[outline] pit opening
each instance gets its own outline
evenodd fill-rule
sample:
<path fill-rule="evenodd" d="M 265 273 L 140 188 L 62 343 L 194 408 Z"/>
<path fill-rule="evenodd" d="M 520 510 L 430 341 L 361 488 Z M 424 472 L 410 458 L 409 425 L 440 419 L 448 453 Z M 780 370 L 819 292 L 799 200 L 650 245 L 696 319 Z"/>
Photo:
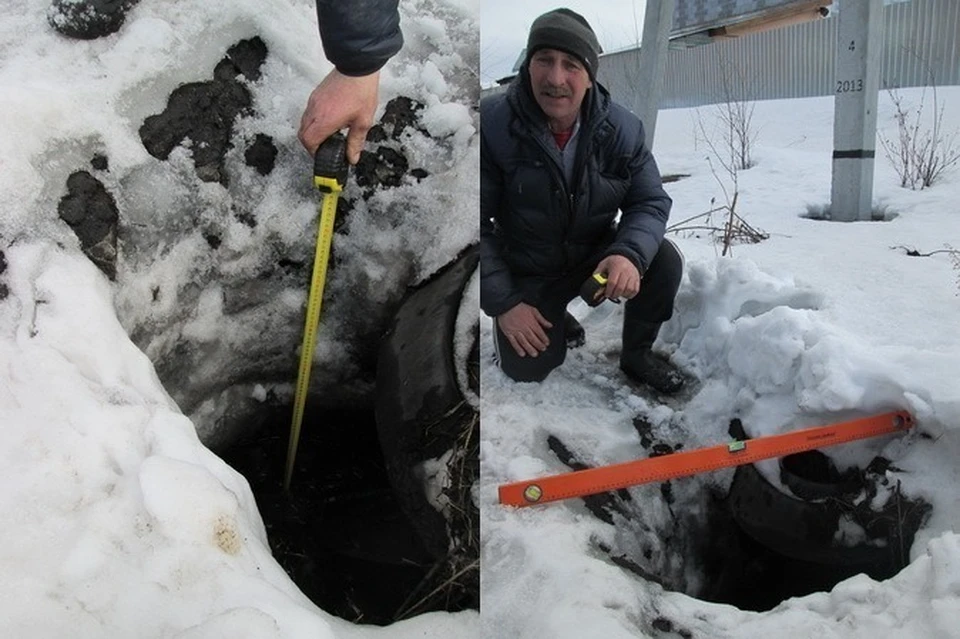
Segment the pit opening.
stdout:
<path fill-rule="evenodd" d="M 909 563 L 909 549 L 916 533 L 929 514 L 932 507 L 921 499 L 910 499 L 901 492 L 899 483 L 888 478 L 884 471 L 891 467 L 887 461 L 877 457 L 866 469 L 850 468 L 841 473 L 827 456 L 816 450 L 779 459 L 780 481 L 793 495 L 776 488 L 753 464 L 737 467 L 728 495 L 710 495 L 707 504 L 707 524 L 700 552 L 706 585 L 698 598 L 734 605 L 743 610 L 767 611 L 787 599 L 832 589 L 836 584 L 861 572 L 878 581 L 893 577 Z"/>
<path fill-rule="evenodd" d="M 389 482 L 372 410 L 332 409 L 307 402 L 290 493 L 283 492 L 282 483 L 292 408 L 269 396 L 263 412 L 238 429 L 245 434 L 216 453 L 248 479 L 266 528 L 273 555 L 295 583 L 319 607 L 350 622 L 383 625 L 420 613 L 437 610 L 460 610 L 478 605 L 468 593 L 444 592 L 430 596 L 437 588 L 437 560 L 428 553 L 397 499 Z"/>
<path fill-rule="evenodd" d="M 613 563 L 669 590 L 678 591 L 706 601 L 729 604 L 741 609 L 760 612 L 772 609 L 787 599 L 830 590 L 838 583 L 861 572 L 878 581 L 897 575 L 909 562 L 909 550 L 917 533 L 933 509 L 925 500 L 905 496 L 894 474 L 898 469 L 883 457 L 875 457 L 866 468 L 849 468 L 841 472 L 826 455 L 816 450 L 779 459 L 779 485 L 775 485 L 754 465 L 738 466 L 728 490 L 694 477 L 671 480 L 643 490 L 642 500 L 623 490 L 583 498 L 584 506 L 597 518 L 616 527 L 616 544 L 597 544 Z M 634 422 L 649 457 L 675 453 L 677 446 L 661 439 L 655 428 L 640 415 Z M 547 443 L 558 459 L 573 470 L 587 468 L 562 441 L 552 436 Z M 663 618 L 660 625 L 673 621 Z"/>
<path fill-rule="evenodd" d="M 293 406 L 269 391 L 254 413 L 220 426 L 239 435 L 214 451 L 248 479 L 265 526 L 272 553 L 296 584 L 319 608 L 352 622 L 385 625 L 427 612 L 479 609 L 479 515 L 472 492 L 479 475 L 479 417 L 458 379 L 476 395 L 479 389 L 479 326 L 469 318 L 459 322 L 466 284 L 476 271 L 479 253 L 475 245 L 408 294 L 379 344 L 374 390 L 360 409 L 343 409 L 357 404 L 329 394 L 308 395 L 290 492 L 282 489 Z M 460 356 L 456 347 L 471 346 Z"/>
<path fill-rule="evenodd" d="M 822 564 L 794 559 L 765 546 L 743 531 L 732 518 L 725 498 L 713 494 L 710 501 L 709 524 L 705 533 L 713 536 L 704 543 L 701 556 L 705 585 L 701 592 L 690 594 L 706 601 L 730 604 L 740 609 L 761 612 L 772 609 L 787 599 L 832 589 L 839 582 L 861 572 L 859 568 L 849 566 Z M 885 572 L 870 575 L 878 580 L 892 576 L 898 571 Z"/>

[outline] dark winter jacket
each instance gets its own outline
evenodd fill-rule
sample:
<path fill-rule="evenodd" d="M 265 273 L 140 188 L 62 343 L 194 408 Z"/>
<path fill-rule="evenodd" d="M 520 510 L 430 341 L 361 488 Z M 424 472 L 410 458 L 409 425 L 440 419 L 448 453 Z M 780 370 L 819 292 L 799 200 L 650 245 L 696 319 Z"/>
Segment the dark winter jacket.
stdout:
<path fill-rule="evenodd" d="M 403 39 L 399 25 L 398 0 L 315 0 L 322 42 L 326 56 L 342 74 L 350 76 L 368 75 L 377 71 L 402 47 Z"/>
<path fill-rule="evenodd" d="M 608 92 L 596 82 L 587 93 L 581 112 L 573 184 L 566 184 L 561 167 L 561 157 L 543 114 L 530 90 L 529 75 L 524 67 L 505 93 L 481 101 L 481 308 L 490 316 L 500 315 L 522 301 L 535 304 L 530 293 L 530 282 L 550 283 L 586 266 L 592 269 L 606 255 L 618 254 L 629 258 L 642 274 L 656 254 L 661 243 L 672 202 L 663 189 L 660 174 L 653 157 L 646 146 L 641 121 L 624 108 L 612 102 Z M 622 213 L 618 225 L 615 220 L 619 209 Z"/>

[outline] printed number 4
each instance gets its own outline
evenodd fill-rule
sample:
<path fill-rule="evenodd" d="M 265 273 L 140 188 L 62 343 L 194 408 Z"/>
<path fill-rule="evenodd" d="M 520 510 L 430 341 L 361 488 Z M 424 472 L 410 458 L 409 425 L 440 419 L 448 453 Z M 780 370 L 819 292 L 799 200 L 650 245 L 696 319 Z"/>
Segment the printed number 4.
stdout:
<path fill-rule="evenodd" d="M 848 47 L 849 52 L 850 51 L 854 51 L 855 49 L 855 41 L 851 41 Z"/>

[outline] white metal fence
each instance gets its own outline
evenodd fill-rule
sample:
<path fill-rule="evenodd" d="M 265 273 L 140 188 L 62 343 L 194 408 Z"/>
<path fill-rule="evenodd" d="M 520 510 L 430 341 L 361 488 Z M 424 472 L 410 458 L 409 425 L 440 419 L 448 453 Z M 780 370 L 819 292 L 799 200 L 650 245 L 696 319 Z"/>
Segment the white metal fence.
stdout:
<path fill-rule="evenodd" d="M 748 94 L 736 97 L 755 100 L 833 95 L 836 89 L 834 67 L 838 20 L 833 16 L 825 19 L 687 49 L 668 51 L 659 108 L 690 107 L 722 101 L 731 87 Z M 881 87 L 960 85 L 960 0 L 912 0 L 884 6 L 884 47 L 881 70 Z M 629 94 L 645 89 L 637 85 L 639 50 L 633 49 L 601 56 L 599 79 L 620 103 L 630 103 Z M 502 89 L 483 90 L 483 96 Z"/>
<path fill-rule="evenodd" d="M 775 99 L 832 95 L 836 90 L 834 68 L 838 19 L 832 16 L 825 19 L 687 49 L 668 51 L 659 108 L 700 106 L 722 100 L 731 86 L 747 91 L 746 99 Z M 960 0 L 913 0 L 884 7 L 884 46 L 881 69 L 881 87 L 960 85 Z M 598 77 L 618 101 L 630 103 L 625 97 L 632 91 L 643 91 L 635 82 L 640 50 L 634 49 L 602 56 Z"/>

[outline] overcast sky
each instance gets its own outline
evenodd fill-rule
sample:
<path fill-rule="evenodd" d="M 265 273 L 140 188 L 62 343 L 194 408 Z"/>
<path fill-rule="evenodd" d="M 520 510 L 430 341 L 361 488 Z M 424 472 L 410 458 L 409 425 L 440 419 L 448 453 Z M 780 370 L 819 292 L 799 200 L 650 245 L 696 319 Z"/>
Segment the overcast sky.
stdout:
<path fill-rule="evenodd" d="M 511 74 L 513 66 L 525 44 L 530 25 L 536 17 L 547 11 L 560 7 L 567 7 L 583 15 L 592 26 L 604 51 L 608 52 L 636 45 L 642 33 L 643 19 L 647 0 L 481 0 L 481 81 L 483 86 L 487 86 L 500 78 Z"/>

